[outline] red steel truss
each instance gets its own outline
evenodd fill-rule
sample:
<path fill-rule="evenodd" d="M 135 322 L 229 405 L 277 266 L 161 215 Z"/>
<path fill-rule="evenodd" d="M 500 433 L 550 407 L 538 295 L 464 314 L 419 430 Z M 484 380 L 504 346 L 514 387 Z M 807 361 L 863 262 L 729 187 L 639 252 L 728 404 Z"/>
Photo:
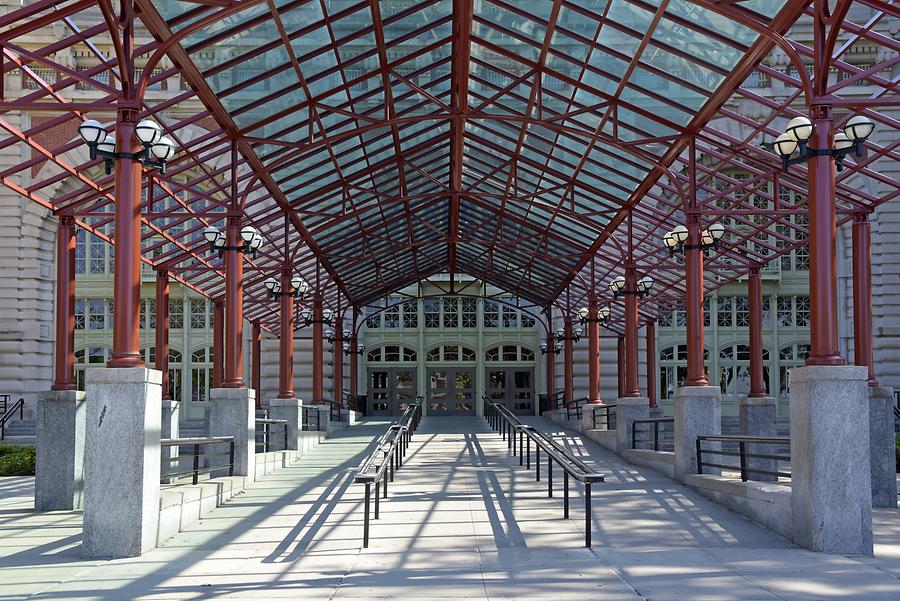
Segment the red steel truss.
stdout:
<path fill-rule="evenodd" d="M 136 98 L 133 110 L 160 123 L 180 148 L 164 173 L 145 171 L 140 202 L 143 264 L 216 300 L 226 300 L 225 261 L 209 250 L 200 233 L 209 224 L 225 230 L 227 222 L 255 225 L 266 239 L 260 253 L 244 265 L 244 317 L 273 331 L 293 322 L 282 301 L 267 300 L 263 280 L 294 271 L 315 283 L 326 307 L 358 307 L 437 273 L 471 274 L 543 307 L 555 305 L 566 311 L 609 301 L 605 285 L 629 264 L 636 276 L 651 274 L 658 284 L 639 307 L 643 323 L 685 301 L 684 259 L 667 255 L 659 240 L 676 223 L 722 221 L 728 230 L 720 248 L 704 257 L 703 286 L 709 290 L 777 262 L 807 243 L 807 169 L 796 165 L 783 174 L 779 159 L 767 146 L 791 118 L 821 104 L 833 107 L 836 128 L 860 112 L 891 134 L 867 140 L 863 158 L 849 157 L 835 184 L 839 224 L 898 196 L 897 77 L 900 45 L 883 26 L 899 9 L 881 0 L 837 1 L 834 52 L 817 61 L 812 33 L 817 1 L 559 0 L 536 2 L 452 0 L 331 2 L 327 0 L 135 1 L 134 73 L 123 73 L 116 34 L 119 4 L 108 0 L 37 0 L 0 17 L 3 81 L 0 91 L 0 150 L 23 159 L 0 170 L 2 184 L 111 244 L 115 183 L 98 160 L 90 160 L 75 130 L 88 117 L 107 123 L 111 132 L 124 97 Z M 848 61 L 855 51 L 873 55 L 866 68 Z M 613 303 L 612 325 L 624 319 L 622 303 Z M 763 80 L 780 92 L 763 96 L 758 90 Z"/>

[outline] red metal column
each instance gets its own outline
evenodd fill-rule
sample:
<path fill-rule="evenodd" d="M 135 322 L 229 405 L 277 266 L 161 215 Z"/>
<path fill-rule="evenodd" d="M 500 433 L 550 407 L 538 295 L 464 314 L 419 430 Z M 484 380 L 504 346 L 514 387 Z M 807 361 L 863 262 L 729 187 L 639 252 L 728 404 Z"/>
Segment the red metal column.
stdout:
<path fill-rule="evenodd" d="M 168 272 L 161 270 L 157 272 L 156 283 L 156 326 L 155 333 L 156 355 L 156 369 L 162 373 L 162 400 L 172 400 L 169 388 L 168 360 L 169 354 L 169 300 L 170 288 Z"/>
<path fill-rule="evenodd" d="M 280 320 L 279 370 L 279 398 L 294 398 L 293 349 L 294 330 L 293 297 L 289 295 L 281 295 Z M 281 277 L 281 291 L 291 290 L 291 273 L 290 269 L 283 269 Z"/>
<path fill-rule="evenodd" d="M 111 357 L 106 366 L 114 368 L 145 367 L 140 350 L 140 338 L 139 319 L 140 314 L 141 236 L 140 206 L 141 202 L 141 164 L 137 161 L 123 156 L 115 161 L 115 198 L 114 299 L 113 338 Z M 133 109 L 119 107 L 115 134 L 117 150 L 124 153 L 138 153 L 142 147 L 133 132 L 138 114 Z"/>
<path fill-rule="evenodd" d="M 553 350 L 555 342 L 553 331 L 549 331 L 546 340 L 547 348 L 547 352 L 545 357 L 546 361 L 546 391 L 548 399 L 548 409 L 553 410 L 557 409 L 553 396 L 555 393 L 555 368 L 557 355 Z"/>
<path fill-rule="evenodd" d="M 258 321 L 254 321 L 252 326 L 251 341 L 251 387 L 255 390 L 256 398 L 256 405 L 257 409 L 261 409 L 261 367 L 260 363 L 261 359 L 261 329 Z"/>
<path fill-rule="evenodd" d="M 587 328 L 588 342 L 588 376 L 589 380 L 588 389 L 588 404 L 597 404 L 602 403 L 600 396 L 599 375 L 600 377 L 600 327 L 598 319 L 598 308 L 596 298 L 592 295 L 589 300 L 589 320 Z"/>
<path fill-rule="evenodd" d="M 749 325 L 750 369 L 750 384 L 749 397 L 759 398 L 767 396 L 764 376 L 763 361 L 763 329 L 762 306 L 763 302 L 761 276 L 758 268 L 753 268 L 750 272 L 748 283 Z"/>
<path fill-rule="evenodd" d="M 343 320 L 341 316 L 336 316 L 334 324 L 335 337 L 332 348 L 333 366 L 333 388 L 334 400 L 343 408 L 343 351 L 342 347 L 343 337 L 342 328 L 343 324 Z"/>
<path fill-rule="evenodd" d="M 808 233 L 810 262 L 809 280 L 810 298 L 810 327 L 811 351 L 806 363 L 810 365 L 843 365 L 844 361 L 839 352 L 837 292 L 836 238 L 835 185 L 835 166 L 833 158 L 827 155 L 811 155 L 808 160 L 808 209 L 809 229 Z M 812 107 L 811 114 L 814 130 L 809 142 L 809 148 L 831 149 L 833 142 L 833 125 L 830 106 Z"/>
<path fill-rule="evenodd" d="M 649 400 L 649 406 L 653 408 L 657 407 L 657 392 L 656 388 L 657 366 L 656 333 L 656 320 L 647 322 L 646 329 L 646 338 L 647 378 L 646 383 L 647 393 Z"/>
<path fill-rule="evenodd" d="M 353 398 L 350 409 L 358 410 L 355 399 L 358 394 L 358 343 L 356 327 L 357 327 L 358 310 L 354 306 L 350 342 L 349 373 L 349 383 L 350 393 Z"/>
<path fill-rule="evenodd" d="M 323 332 L 323 299 L 321 293 L 317 292 L 313 301 L 313 319 L 312 340 L 313 345 L 312 404 L 323 404 L 323 367 L 324 355 Z"/>
<path fill-rule="evenodd" d="M 870 226 L 865 213 L 855 213 L 852 229 L 852 244 L 854 311 L 854 361 L 857 366 L 868 366 L 868 380 L 869 386 L 877 386 L 874 371 L 872 329 L 873 331 L 872 304 L 871 259 L 871 245 Z"/>
<path fill-rule="evenodd" d="M 75 255 L 76 237 L 74 217 L 60 217 L 58 223 L 56 268 L 57 266 L 56 291 L 56 341 L 54 357 L 54 380 L 51 390 L 76 390 L 74 374 L 75 359 L 74 355 L 75 323 L 74 307 L 75 303 Z"/>
<path fill-rule="evenodd" d="M 625 391 L 626 367 L 625 337 L 620 334 L 617 338 L 617 371 L 618 397 L 623 398 Z"/>
<path fill-rule="evenodd" d="M 634 268 L 628 268 L 625 274 L 625 289 L 626 293 L 624 301 L 625 319 L 624 342 L 624 372 L 625 378 L 623 383 L 621 397 L 640 397 L 639 378 L 638 320 L 637 278 Z"/>
<path fill-rule="evenodd" d="M 572 338 L 573 328 L 571 316 L 564 316 L 564 337 L 563 344 L 564 366 L 564 380 L 565 400 L 569 401 L 573 400 L 574 394 L 574 352 Z"/>
<path fill-rule="evenodd" d="M 243 243 L 240 233 L 240 223 L 238 217 L 229 217 L 226 226 L 226 245 L 233 250 L 226 250 L 224 255 L 225 261 L 225 347 L 224 376 L 222 387 L 229 388 L 240 388 L 245 386 L 243 379 L 242 348 L 243 328 L 243 252 L 234 249 L 241 247 Z"/>
<path fill-rule="evenodd" d="M 213 366 L 212 377 L 213 383 L 212 388 L 221 388 L 223 379 L 224 345 L 224 308 L 221 301 L 215 301 L 213 315 Z"/>
<path fill-rule="evenodd" d="M 683 386 L 708 386 L 704 368 L 704 315 L 703 254 L 700 248 L 701 240 L 701 228 L 696 216 L 690 216 L 686 224 L 689 234 L 685 250 L 686 292 L 687 368 Z"/>

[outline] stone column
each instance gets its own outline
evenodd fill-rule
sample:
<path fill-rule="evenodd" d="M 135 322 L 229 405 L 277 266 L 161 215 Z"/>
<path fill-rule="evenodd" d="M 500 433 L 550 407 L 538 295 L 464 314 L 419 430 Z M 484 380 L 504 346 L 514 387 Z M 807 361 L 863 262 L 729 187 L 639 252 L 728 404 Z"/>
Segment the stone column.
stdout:
<path fill-rule="evenodd" d="M 777 435 L 776 425 L 777 409 L 776 398 L 765 397 L 749 397 L 739 400 L 740 426 L 741 435 L 764 437 L 773 437 Z M 776 471 L 778 466 L 777 460 L 754 458 L 749 460 L 748 467 L 761 470 Z M 779 447 L 772 445 L 751 445 L 748 450 L 755 453 L 777 454 Z M 765 481 L 777 481 L 777 476 L 753 472 L 748 473 L 752 480 Z"/>
<path fill-rule="evenodd" d="M 683 482 L 686 476 L 697 473 L 696 439 L 700 435 L 721 435 L 721 398 L 720 388 L 713 386 L 682 386 L 676 390 L 674 402 L 674 440 L 675 458 L 674 471 L 675 479 Z"/>
<path fill-rule="evenodd" d="M 35 478 L 35 511 L 47 511 L 81 509 L 83 505 L 85 434 L 85 393 L 77 390 L 56 390 L 48 393 L 46 397 L 38 400 L 37 407 Z"/>
<path fill-rule="evenodd" d="M 279 398 L 281 397 L 270 400 L 269 405 L 272 419 L 285 420 L 288 422 L 288 449 L 297 450 L 303 450 L 302 405 L 302 400 L 295 398 Z"/>
<path fill-rule="evenodd" d="M 872 490 L 872 507 L 897 508 L 897 484 L 893 402 L 893 389 L 886 387 L 874 387 L 868 386 L 870 404 L 869 409 Z"/>
<path fill-rule="evenodd" d="M 91 370 L 87 374 L 83 533 L 82 552 L 86 558 L 103 558 L 137 556 L 156 547 L 159 516 L 160 467 L 161 372 L 143 368 L 108 368 Z"/>
<path fill-rule="evenodd" d="M 224 436 L 234 436 L 234 475 L 246 477 L 248 481 L 253 481 L 255 468 L 255 423 L 256 413 L 255 390 L 246 388 L 215 388 L 210 390 L 209 432 L 211 437 Z"/>
<path fill-rule="evenodd" d="M 616 452 L 621 455 L 625 449 L 630 449 L 631 445 L 633 426 L 633 422 L 638 419 L 647 419 L 649 416 L 649 399 L 645 397 L 622 397 L 617 400 L 616 409 Z"/>
<path fill-rule="evenodd" d="M 866 367 L 809 365 L 792 369 L 790 376 L 790 401 L 793 541 L 811 550 L 831 553 L 872 556 L 873 551 L 872 526 L 872 491 L 869 432 L 869 402 Z"/>

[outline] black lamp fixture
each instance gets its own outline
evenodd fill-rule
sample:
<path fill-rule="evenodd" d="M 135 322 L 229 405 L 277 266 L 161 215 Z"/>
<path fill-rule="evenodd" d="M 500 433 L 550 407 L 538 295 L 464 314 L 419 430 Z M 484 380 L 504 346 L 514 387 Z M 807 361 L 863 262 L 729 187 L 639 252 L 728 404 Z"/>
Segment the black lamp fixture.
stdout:
<path fill-rule="evenodd" d="M 717 249 L 719 242 L 725 234 L 725 227 L 720 223 L 712 223 L 701 232 L 701 244 L 693 245 L 686 244 L 689 234 L 687 227 L 683 225 L 679 225 L 674 228 L 663 236 L 663 242 L 669 252 L 670 257 L 678 253 L 682 253 L 687 249 L 698 248 L 704 251 L 711 249 Z"/>
<path fill-rule="evenodd" d="M 581 338 L 585 332 L 581 326 L 577 326 L 572 329 L 572 334 L 570 338 L 566 336 L 564 328 L 559 328 L 554 332 L 554 336 L 558 343 L 566 340 L 570 340 L 577 343 Z"/>
<path fill-rule="evenodd" d="M 172 138 L 164 134 L 162 129 L 154 120 L 144 119 L 135 126 L 134 133 L 143 147 L 139 152 L 135 153 L 116 151 L 115 135 L 108 133 L 100 122 L 93 120 L 86 120 L 78 128 L 79 135 L 88 146 L 91 160 L 100 157 L 104 159 L 105 171 L 107 175 L 112 174 L 113 163 L 120 158 L 127 158 L 138 161 L 149 168 L 158 168 L 164 175 L 166 163 L 175 155 L 176 145 Z"/>
<path fill-rule="evenodd" d="M 273 277 L 267 278 L 264 283 L 267 290 L 268 299 L 274 299 L 283 296 L 291 296 L 300 299 L 308 291 L 309 285 L 299 274 L 295 274 L 291 279 L 290 284 L 290 290 L 282 290 L 282 286 L 280 281 Z"/>
<path fill-rule="evenodd" d="M 254 257 L 258 249 L 262 246 L 263 240 L 262 236 L 256 229 L 251 226 L 244 226 L 239 233 L 243 244 L 240 246 L 231 247 L 226 245 L 226 234 L 214 226 L 208 226 L 203 231 L 203 236 L 209 244 L 211 250 L 217 251 L 220 257 L 222 256 L 225 251 L 234 250 L 248 255 Z"/>
<path fill-rule="evenodd" d="M 345 354 L 349 355 L 353 354 L 362 356 L 364 354 L 365 346 L 364 344 L 358 344 L 356 350 L 351 349 L 351 334 L 350 330 L 343 330 L 342 335 L 342 347 Z"/>
<path fill-rule="evenodd" d="M 648 295 L 655 281 L 647 275 L 636 282 L 636 290 L 625 290 L 626 279 L 622 276 L 619 276 L 610 282 L 609 287 L 615 298 L 623 295 L 634 294 L 640 297 Z"/>
<path fill-rule="evenodd" d="M 588 307 L 583 307 L 577 311 L 577 315 L 582 324 L 586 324 L 595 322 L 602 324 L 606 323 L 611 313 L 611 310 L 609 306 L 604 306 L 598 309 L 596 318 L 590 318 L 590 311 Z"/>
<path fill-rule="evenodd" d="M 299 314 L 300 318 L 303 322 L 300 327 L 306 327 L 315 323 L 320 323 L 327 326 L 333 325 L 335 315 L 333 310 L 327 308 L 322 311 L 322 319 L 318 320 L 313 318 L 313 313 L 311 309 L 307 307 L 302 309 Z M 332 340 L 333 338 L 333 331 L 332 333 Z"/>
<path fill-rule="evenodd" d="M 815 126 L 807 117 L 799 116 L 790 120 L 784 133 L 777 137 L 770 146 L 782 159 L 783 170 L 787 172 L 790 165 L 806 161 L 809 156 L 834 156 L 837 171 L 843 171 L 843 159 L 852 152 L 858 157 L 863 157 L 863 142 L 874 132 L 875 124 L 869 118 L 863 115 L 855 115 L 849 119 L 844 128 L 834 133 L 832 148 L 819 149 L 809 147 L 808 142 L 814 130 Z M 798 156 L 793 157 L 794 152 L 799 150 Z"/>

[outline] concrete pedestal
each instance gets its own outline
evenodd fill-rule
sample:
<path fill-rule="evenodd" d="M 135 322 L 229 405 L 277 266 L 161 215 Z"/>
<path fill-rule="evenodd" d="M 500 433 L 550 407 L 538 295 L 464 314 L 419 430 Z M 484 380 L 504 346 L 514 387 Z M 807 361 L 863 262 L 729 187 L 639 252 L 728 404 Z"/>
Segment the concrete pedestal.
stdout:
<path fill-rule="evenodd" d="M 246 388 L 215 388 L 210 390 L 209 413 L 209 432 L 211 437 L 224 436 L 234 436 L 234 475 L 246 477 L 248 481 L 253 482 L 255 469 L 255 411 L 255 390 Z"/>
<path fill-rule="evenodd" d="M 627 397 L 616 400 L 616 452 L 620 455 L 627 449 L 631 449 L 631 445 L 633 426 L 633 421 L 640 419 L 647 419 L 649 416 L 649 399 L 646 397 Z"/>
<path fill-rule="evenodd" d="M 815 551 L 853 555 L 871 556 L 873 552 L 872 519 L 871 511 L 872 501 L 869 434 L 869 396 L 867 382 L 867 368 L 852 366 L 803 366 L 790 371 L 790 401 L 793 540 L 798 544 Z"/>
<path fill-rule="evenodd" d="M 689 386 L 676 389 L 674 404 L 674 446 L 675 454 L 674 475 L 676 480 L 684 482 L 686 475 L 697 474 L 697 462 L 696 443 L 698 435 L 721 435 L 721 395 L 719 387 L 709 386 Z"/>
<path fill-rule="evenodd" d="M 271 419 L 286 420 L 288 423 L 288 448 L 294 450 L 303 450 L 302 438 L 303 436 L 302 429 L 302 401 L 299 399 L 276 398 L 269 401 L 269 408 Z"/>
<path fill-rule="evenodd" d="M 144 368 L 92 369 L 87 372 L 83 534 L 82 551 L 86 558 L 101 558 L 137 556 L 156 547 L 159 517 L 160 472 L 161 372 Z"/>
<path fill-rule="evenodd" d="M 870 445 L 872 489 L 872 506 L 876 507 L 897 508 L 896 453 L 895 449 L 893 388 L 885 387 L 868 387 L 869 401 Z"/>
<path fill-rule="evenodd" d="M 179 435 L 180 407 L 180 401 L 168 400 L 163 400 L 161 403 L 162 408 L 161 413 L 161 439 L 177 439 Z M 174 461 L 167 462 L 166 459 L 174 459 L 178 457 L 178 447 L 163 447 L 161 458 L 163 462 L 162 471 L 170 473 L 180 471 L 178 464 Z"/>
<path fill-rule="evenodd" d="M 776 399 L 772 397 L 750 397 L 739 400 L 740 424 L 740 431 L 743 436 L 774 437 L 777 433 L 776 425 L 777 409 Z M 770 459 L 762 459 L 754 458 L 748 460 L 748 468 L 753 469 L 771 471 L 777 471 L 777 461 Z M 778 454 L 779 447 L 772 445 L 750 445 L 748 451 L 752 453 L 769 454 Z M 763 481 L 777 481 L 777 476 L 750 471 L 749 476 L 752 480 Z"/>
<path fill-rule="evenodd" d="M 69 510 L 82 508 L 83 489 L 85 420 L 85 393 L 81 391 L 51 391 L 37 401 L 35 504 L 35 511 Z"/>

